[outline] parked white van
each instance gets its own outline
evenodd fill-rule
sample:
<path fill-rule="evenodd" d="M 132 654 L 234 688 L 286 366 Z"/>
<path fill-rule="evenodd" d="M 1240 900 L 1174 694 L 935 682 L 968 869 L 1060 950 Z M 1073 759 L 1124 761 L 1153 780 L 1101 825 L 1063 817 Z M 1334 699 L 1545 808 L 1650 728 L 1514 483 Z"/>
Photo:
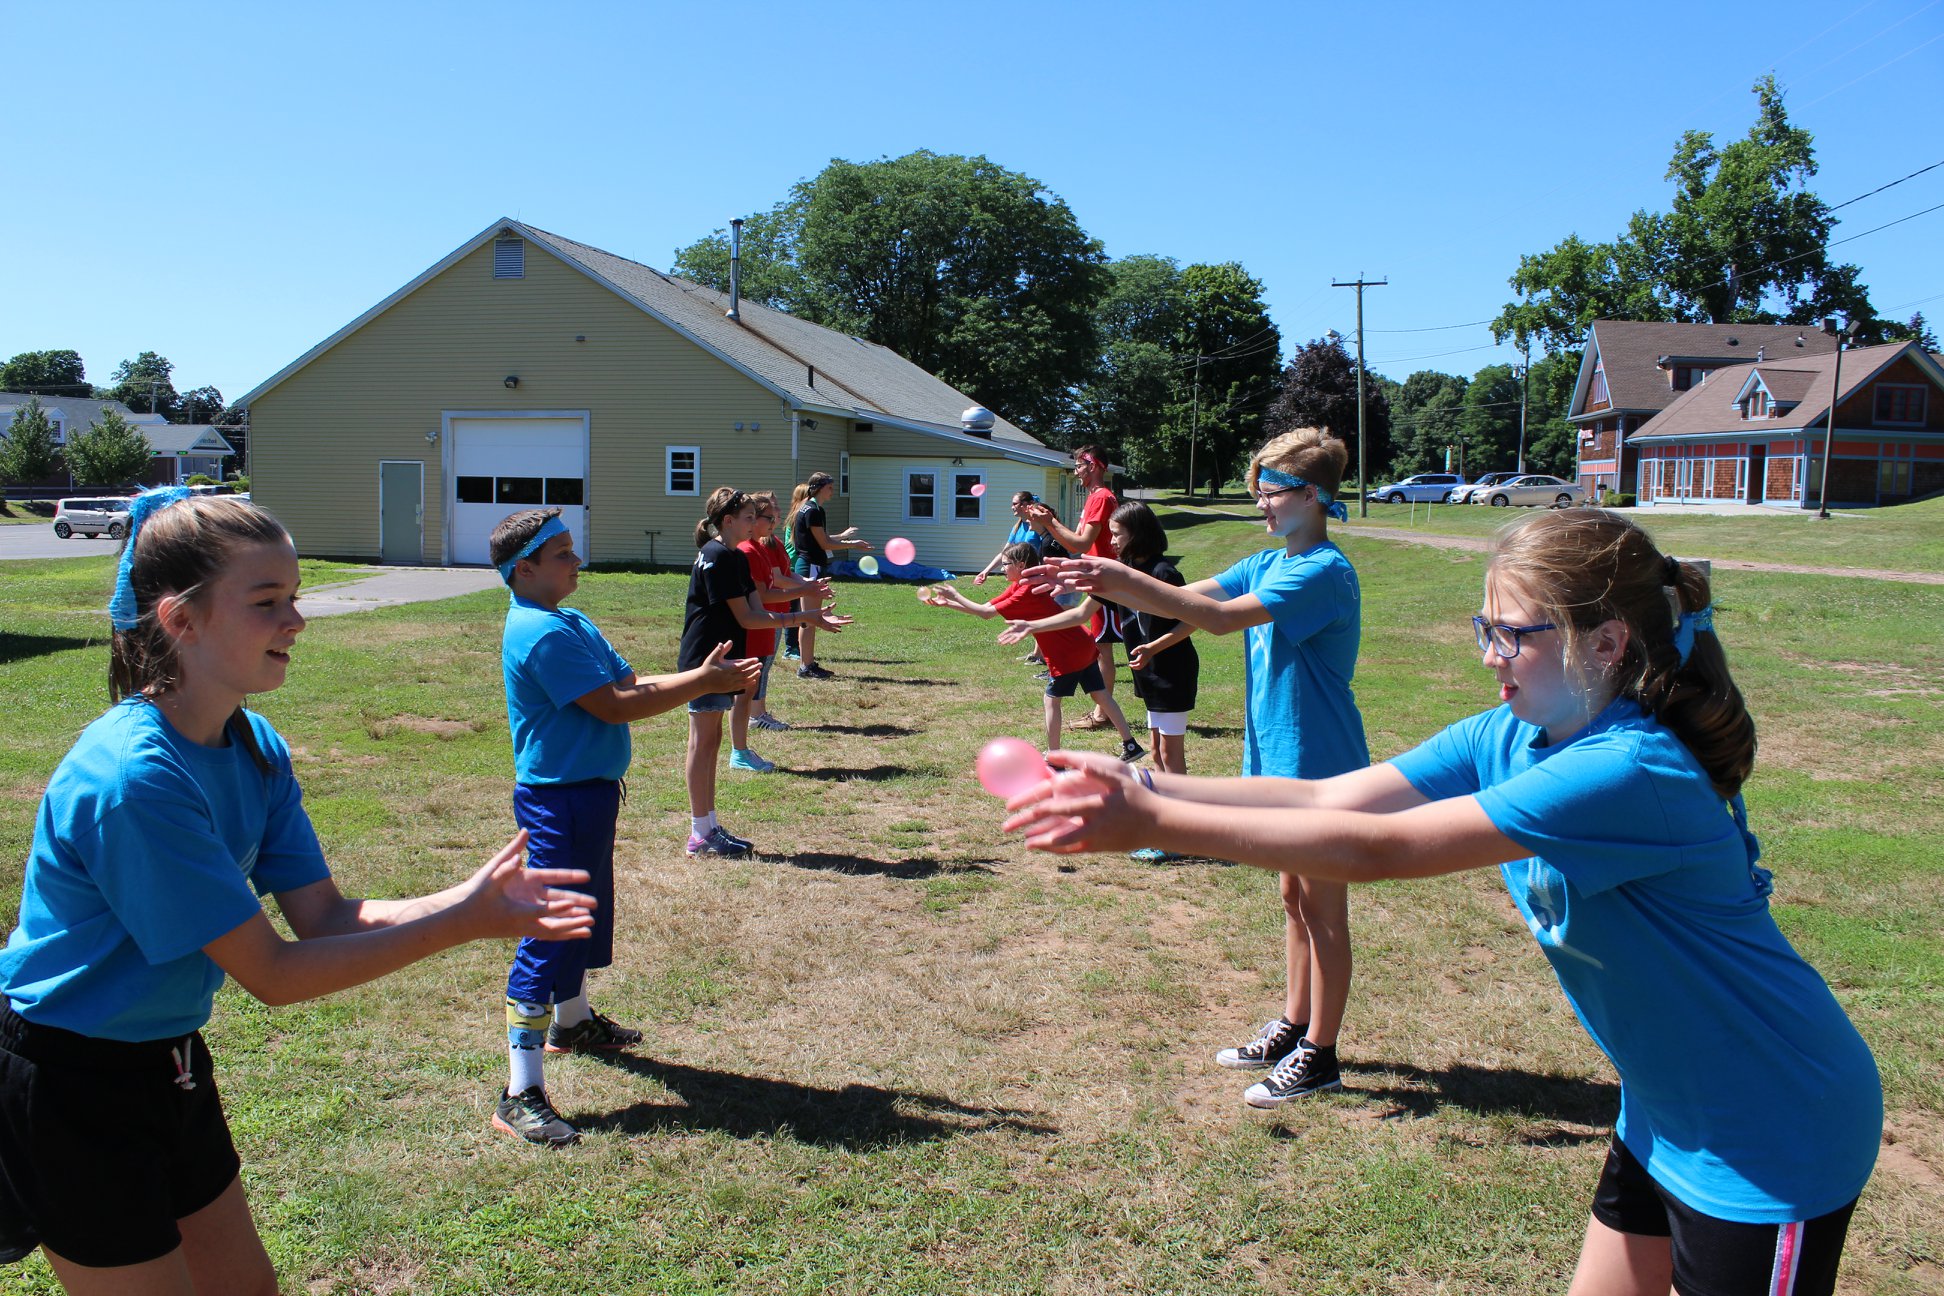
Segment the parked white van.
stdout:
<path fill-rule="evenodd" d="M 53 524 L 54 531 L 58 538 L 66 539 L 78 533 L 93 539 L 103 533 L 114 539 L 121 539 L 127 532 L 129 499 L 113 497 L 64 498 L 58 501 Z"/>

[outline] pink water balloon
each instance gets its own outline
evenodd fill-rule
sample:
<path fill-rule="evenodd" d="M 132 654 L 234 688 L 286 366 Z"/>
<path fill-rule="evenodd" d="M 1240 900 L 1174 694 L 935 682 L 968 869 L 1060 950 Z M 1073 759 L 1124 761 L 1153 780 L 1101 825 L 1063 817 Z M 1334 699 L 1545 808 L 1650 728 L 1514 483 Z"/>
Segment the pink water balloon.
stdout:
<path fill-rule="evenodd" d="M 987 487 L 985 483 L 981 482 L 971 485 L 969 492 L 972 497 L 982 497 L 986 492 Z"/>
<path fill-rule="evenodd" d="M 883 549 L 885 558 L 894 565 L 902 566 L 910 564 L 915 557 L 915 546 L 909 539 L 898 537 L 888 540 Z"/>
<path fill-rule="evenodd" d="M 1003 799 L 1009 799 L 1052 777 L 1053 773 L 1037 748 L 1022 739 L 1002 737 L 989 741 L 978 755 L 975 768 L 978 779 L 987 792 Z"/>

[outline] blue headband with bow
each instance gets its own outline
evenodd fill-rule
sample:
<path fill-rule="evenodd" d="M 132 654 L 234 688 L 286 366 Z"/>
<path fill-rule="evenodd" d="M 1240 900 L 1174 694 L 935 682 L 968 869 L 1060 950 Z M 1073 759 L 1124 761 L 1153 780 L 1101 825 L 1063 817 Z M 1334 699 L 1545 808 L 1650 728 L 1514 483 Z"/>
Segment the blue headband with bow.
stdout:
<path fill-rule="evenodd" d="M 1266 481 L 1272 485 L 1289 489 L 1299 489 L 1305 487 L 1314 487 L 1318 501 L 1323 505 L 1326 515 L 1336 520 L 1347 521 L 1348 515 L 1347 506 L 1335 500 L 1332 493 L 1300 477 L 1281 472 L 1265 465 L 1257 465 L 1257 486 Z"/>
<path fill-rule="evenodd" d="M 113 629 L 117 631 L 130 631 L 137 627 L 141 615 L 132 586 L 132 565 L 139 531 L 148 518 L 161 509 L 192 496 L 188 488 L 180 486 L 167 486 L 144 491 L 130 501 L 126 538 L 120 557 L 115 587 L 108 609 Z"/>
<path fill-rule="evenodd" d="M 569 529 L 557 515 L 545 522 L 530 541 L 516 553 L 497 566 L 505 583 L 511 587 L 515 568 L 519 561 L 531 557 L 542 545 L 555 536 L 567 533 Z"/>

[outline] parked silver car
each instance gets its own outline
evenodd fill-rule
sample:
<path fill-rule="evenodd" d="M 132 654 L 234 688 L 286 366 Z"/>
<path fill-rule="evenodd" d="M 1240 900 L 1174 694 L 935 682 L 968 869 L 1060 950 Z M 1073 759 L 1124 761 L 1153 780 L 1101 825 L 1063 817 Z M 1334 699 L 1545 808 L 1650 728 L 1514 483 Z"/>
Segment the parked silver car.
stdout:
<path fill-rule="evenodd" d="M 58 538 L 66 539 L 78 533 L 92 539 L 104 533 L 114 539 L 120 539 L 127 532 L 129 500 L 125 498 L 103 497 L 77 497 L 58 500 L 52 528 Z"/>
<path fill-rule="evenodd" d="M 1533 474 L 1513 478 L 1495 485 L 1473 489 L 1470 503 L 1501 507 L 1510 505 L 1564 507 L 1586 503 L 1587 491 L 1577 484 L 1549 475 Z"/>
<path fill-rule="evenodd" d="M 1469 485 L 1461 485 L 1452 489 L 1445 498 L 1445 502 L 1454 504 L 1474 502 L 1474 497 L 1488 487 L 1501 484 L 1522 475 L 1516 472 L 1504 471 L 1486 473 Z"/>
<path fill-rule="evenodd" d="M 1451 490 L 1464 484 L 1462 477 L 1455 473 L 1443 472 L 1428 472 L 1413 475 L 1379 487 L 1372 493 L 1372 498 L 1391 503 L 1416 502 L 1443 502 Z"/>

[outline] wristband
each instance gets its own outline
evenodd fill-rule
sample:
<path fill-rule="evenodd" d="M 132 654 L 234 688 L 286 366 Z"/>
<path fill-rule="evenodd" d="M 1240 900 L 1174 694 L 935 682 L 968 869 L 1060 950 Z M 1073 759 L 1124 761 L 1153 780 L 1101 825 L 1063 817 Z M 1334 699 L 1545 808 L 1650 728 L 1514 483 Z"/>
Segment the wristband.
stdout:
<path fill-rule="evenodd" d="M 1151 771 L 1145 768 L 1141 768 L 1138 772 L 1140 779 L 1148 791 L 1152 792 L 1156 792 L 1153 776 Z"/>

